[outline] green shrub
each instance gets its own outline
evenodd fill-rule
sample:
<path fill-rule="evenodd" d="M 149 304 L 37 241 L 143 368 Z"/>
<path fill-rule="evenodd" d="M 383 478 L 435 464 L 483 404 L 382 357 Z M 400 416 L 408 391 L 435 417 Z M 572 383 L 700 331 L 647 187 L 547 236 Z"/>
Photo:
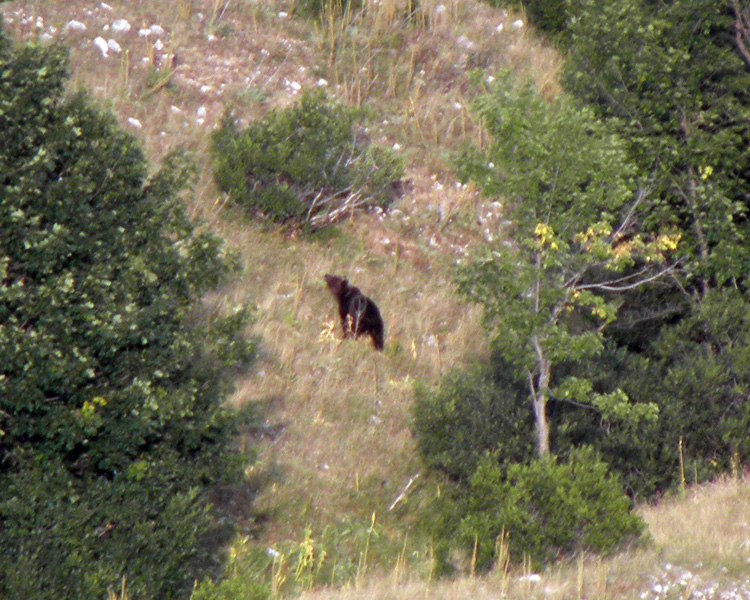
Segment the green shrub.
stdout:
<path fill-rule="evenodd" d="M 402 162 L 392 151 L 372 146 L 358 125 L 361 115 L 358 110 L 330 103 L 322 93 L 308 93 L 292 108 L 272 112 L 243 131 L 238 131 L 234 118 L 229 113 L 213 136 L 214 178 L 220 189 L 228 194 L 234 203 L 253 214 L 263 216 L 279 222 L 295 221 L 315 227 L 325 226 L 348 215 L 356 208 L 371 206 L 387 206 L 396 195 L 404 169 Z"/>
<path fill-rule="evenodd" d="M 0 123 L 6 143 L 0 147 L 0 409 L 0 595 L 7 600 L 103 598 L 126 578 L 129 593 L 140 600 L 186 597 L 195 578 L 212 571 L 224 534 L 213 526 L 206 496 L 212 484 L 233 482 L 241 475 L 242 459 L 231 451 L 238 417 L 223 405 L 230 384 L 226 368 L 252 357 L 252 344 L 241 336 L 247 313 L 242 309 L 207 324 L 200 299 L 233 272 L 233 263 L 223 254 L 221 241 L 190 222 L 179 194 L 194 172 L 182 154 L 174 153 L 153 176 L 136 141 L 119 128 L 114 118 L 94 108 L 84 95 L 64 98 L 68 59 L 60 47 L 31 45 L 15 48 L 0 32 Z"/>
<path fill-rule="evenodd" d="M 482 457 L 489 451 L 502 463 L 527 462 L 535 455 L 534 423 L 526 386 L 512 378 L 508 365 L 497 355 L 489 365 L 477 366 L 464 372 L 457 372 L 443 378 L 439 390 L 433 391 L 421 386 L 416 387 L 413 424 L 419 451 L 426 465 L 443 472 L 453 479 L 468 482 Z"/>
<path fill-rule="evenodd" d="M 275 568 L 274 558 L 256 546 L 248 551 L 244 551 L 238 556 L 234 550 L 223 577 L 219 580 L 205 579 L 197 584 L 189 600 L 265 600 L 272 597 L 272 580 Z"/>
<path fill-rule="evenodd" d="M 645 525 L 638 515 L 631 512 L 628 498 L 624 495 L 618 478 L 609 473 L 607 465 L 599 460 L 591 449 L 580 449 L 571 453 L 568 462 L 560 463 L 550 460 L 538 460 L 526 465 L 515 464 L 501 470 L 490 455 L 483 460 L 472 478 L 462 512 L 464 516 L 458 526 L 458 537 L 467 549 L 477 548 L 476 560 L 479 567 L 487 567 L 494 561 L 497 538 L 505 532 L 512 558 L 519 561 L 527 557 L 538 564 L 583 551 L 609 554 L 625 542 L 635 540 L 644 533 Z"/>

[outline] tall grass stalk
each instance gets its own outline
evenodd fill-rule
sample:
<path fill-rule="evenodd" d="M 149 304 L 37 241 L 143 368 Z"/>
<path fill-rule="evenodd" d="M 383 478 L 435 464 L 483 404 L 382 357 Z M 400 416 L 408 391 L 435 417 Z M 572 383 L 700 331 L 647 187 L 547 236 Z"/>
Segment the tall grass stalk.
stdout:
<path fill-rule="evenodd" d="M 127 577 L 123 577 L 121 582 L 121 586 L 119 594 L 112 589 L 108 590 L 108 600 L 130 600 L 126 590 Z"/>
<path fill-rule="evenodd" d="M 496 541 L 496 556 L 495 573 L 499 575 L 500 579 L 501 593 L 501 597 L 506 598 L 510 581 L 510 571 L 511 559 L 508 541 L 508 535 L 507 531 L 503 529 L 498 537 Z"/>
<path fill-rule="evenodd" d="M 271 594 L 272 598 L 280 598 L 281 596 L 282 589 L 287 580 L 286 571 L 286 558 L 285 553 L 281 552 L 274 555 L 274 558 L 272 563 L 271 586 Z"/>
<path fill-rule="evenodd" d="M 215 28 L 217 24 L 221 19 L 231 3 L 231 0 L 226 0 L 221 7 L 222 0 L 214 0 L 212 9 L 211 16 L 208 22 L 208 29 L 209 31 Z"/>
<path fill-rule="evenodd" d="M 686 490 L 685 470 L 684 459 L 684 450 L 683 439 L 681 436 L 678 443 L 679 457 L 680 481 L 680 491 L 683 496 Z"/>
<path fill-rule="evenodd" d="M 584 596 L 584 572 L 585 556 L 583 552 L 580 552 L 577 558 L 577 569 L 576 580 L 577 600 L 583 600 Z"/>
<path fill-rule="evenodd" d="M 356 586 L 358 590 L 361 586 L 362 580 L 366 573 L 368 564 L 368 557 L 371 539 L 373 534 L 376 522 L 376 513 L 373 511 L 370 528 L 368 530 L 365 542 L 365 548 L 361 555 L 357 570 L 356 579 Z"/>

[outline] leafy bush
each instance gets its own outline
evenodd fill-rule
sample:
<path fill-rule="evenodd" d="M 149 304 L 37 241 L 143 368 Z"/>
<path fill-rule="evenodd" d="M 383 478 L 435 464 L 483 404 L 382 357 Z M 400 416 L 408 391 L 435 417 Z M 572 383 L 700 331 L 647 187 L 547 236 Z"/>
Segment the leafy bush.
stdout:
<path fill-rule="evenodd" d="M 113 117 L 93 108 L 84 94 L 64 99 L 68 60 L 62 48 L 30 45 L 16 48 L 0 33 L 0 125 L 6 142 L 0 152 L 0 375 L 0 596 L 9 600 L 101 598 L 127 578 L 127 591 L 139 600 L 185 597 L 195 578 L 209 571 L 222 537 L 213 525 L 205 494 L 212 483 L 233 481 L 241 474 L 242 458 L 230 451 L 237 418 L 222 404 L 229 385 L 224 369 L 252 356 L 252 344 L 240 336 L 248 313 L 244 309 L 209 323 L 199 317 L 201 297 L 234 271 L 215 236 L 195 229 L 178 194 L 193 172 L 182 154 L 172 154 L 157 173 L 149 177 L 146 161 L 135 140 L 120 129 Z"/>
<path fill-rule="evenodd" d="M 425 464 L 446 474 L 451 478 L 468 482 L 482 457 L 489 451 L 501 462 L 526 462 L 534 456 L 534 423 L 526 386 L 509 375 L 510 368 L 499 356 L 495 356 L 490 364 L 477 366 L 467 371 L 454 373 L 443 379 L 439 390 L 431 391 L 424 387 L 417 387 L 414 409 L 413 429 L 417 439 L 418 448 Z"/>
<path fill-rule="evenodd" d="M 495 557 L 497 539 L 504 531 L 507 536 L 511 557 L 520 560 L 527 556 L 537 563 L 545 563 L 562 556 L 584 551 L 609 554 L 624 542 L 636 539 L 644 532 L 645 525 L 638 515 L 631 512 L 628 498 L 622 492 L 619 479 L 609 474 L 607 465 L 600 461 L 590 449 L 579 449 L 572 453 L 568 462 L 558 463 L 551 460 L 537 460 L 527 465 L 515 464 L 501 470 L 490 455 L 481 462 L 470 483 L 467 500 L 462 511 L 464 516 L 458 527 L 458 537 L 469 550 L 476 544 L 478 567 L 488 567 Z"/>
<path fill-rule="evenodd" d="M 294 107 L 274 112 L 240 132 L 233 117 L 228 113 L 213 137 L 214 177 L 220 189 L 228 193 L 233 202 L 252 213 L 268 217 L 278 222 L 297 221 L 321 228 L 342 218 L 356 208 L 368 206 L 387 206 L 394 198 L 404 171 L 402 162 L 392 151 L 372 146 L 356 125 L 361 116 L 357 110 L 331 103 L 320 93 L 307 93 Z"/>

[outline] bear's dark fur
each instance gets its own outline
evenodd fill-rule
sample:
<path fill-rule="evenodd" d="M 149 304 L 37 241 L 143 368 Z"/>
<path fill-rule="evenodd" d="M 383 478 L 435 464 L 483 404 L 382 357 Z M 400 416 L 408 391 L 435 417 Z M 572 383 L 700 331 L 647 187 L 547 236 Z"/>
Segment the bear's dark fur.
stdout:
<path fill-rule="evenodd" d="M 341 321 L 344 337 L 347 338 L 351 334 L 356 338 L 364 334 L 370 334 L 374 345 L 377 350 L 382 350 L 384 346 L 384 324 L 379 309 L 373 301 L 367 297 L 356 287 L 349 285 L 346 278 L 326 274 L 325 278 L 328 288 L 338 301 L 339 314 Z"/>

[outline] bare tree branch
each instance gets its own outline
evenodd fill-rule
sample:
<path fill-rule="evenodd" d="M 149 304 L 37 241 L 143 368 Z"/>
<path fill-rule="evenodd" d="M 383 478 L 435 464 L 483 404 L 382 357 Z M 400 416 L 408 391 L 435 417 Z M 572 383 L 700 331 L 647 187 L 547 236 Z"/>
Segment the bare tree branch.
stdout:
<path fill-rule="evenodd" d="M 612 234 L 611 239 L 615 240 L 629 228 L 636 210 L 639 205 L 648 195 L 650 189 L 639 188 L 637 194 L 635 202 L 631 206 L 622 222 L 616 231 Z"/>
<path fill-rule="evenodd" d="M 636 281 L 629 281 L 647 272 L 646 268 L 642 269 L 637 273 L 625 277 L 603 282 L 588 284 L 578 285 L 576 289 L 594 289 L 603 291 L 618 292 L 622 292 L 634 289 L 651 282 L 661 277 L 670 273 L 679 265 L 680 261 L 678 261 L 650 276 L 637 279 Z"/>

